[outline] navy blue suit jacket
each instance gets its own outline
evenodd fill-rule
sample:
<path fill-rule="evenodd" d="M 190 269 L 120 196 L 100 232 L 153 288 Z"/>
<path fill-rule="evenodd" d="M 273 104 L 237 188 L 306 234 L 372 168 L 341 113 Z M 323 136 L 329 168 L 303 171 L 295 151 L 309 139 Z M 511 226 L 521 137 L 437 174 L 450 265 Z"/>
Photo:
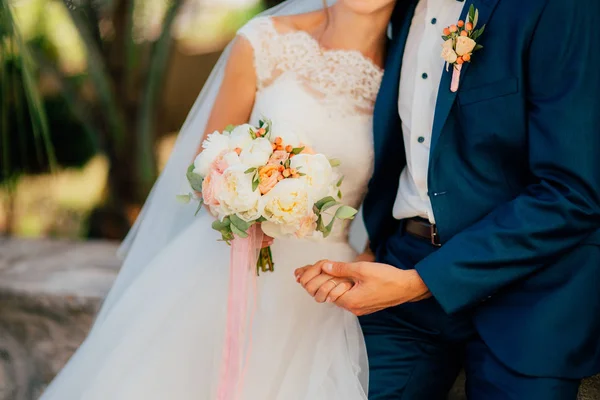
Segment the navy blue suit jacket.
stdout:
<path fill-rule="evenodd" d="M 600 0 L 466 0 L 462 20 L 471 3 L 480 10 L 479 25 L 488 25 L 478 42 L 484 46 L 463 69 L 458 93 L 450 92 L 451 71 L 443 74 L 435 113 L 428 176 L 429 195 L 443 246 L 415 267 L 443 309 L 449 314 L 470 310 L 478 332 L 497 357 L 514 370 L 528 375 L 578 378 L 600 372 L 600 50 L 599 44 Z M 416 1 L 400 0 L 392 23 L 393 31 L 383 83 L 376 103 L 374 121 L 375 167 L 364 207 L 364 218 L 374 251 L 399 228 L 392 216 L 392 206 L 397 193 L 399 174 L 405 166 L 405 152 L 397 105 L 402 56 Z"/>

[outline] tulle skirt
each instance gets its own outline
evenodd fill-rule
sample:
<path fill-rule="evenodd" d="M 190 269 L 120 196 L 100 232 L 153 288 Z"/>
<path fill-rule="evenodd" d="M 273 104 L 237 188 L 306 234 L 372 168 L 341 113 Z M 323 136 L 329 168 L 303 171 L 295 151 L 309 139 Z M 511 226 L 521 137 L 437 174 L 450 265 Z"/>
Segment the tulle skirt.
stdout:
<path fill-rule="evenodd" d="M 214 400 L 219 379 L 225 326 L 229 269 L 229 248 L 210 227 L 211 217 L 205 213 L 160 252 L 127 289 L 96 324 L 86 340 L 42 396 L 41 400 Z M 296 282 L 292 271 L 296 268 L 324 258 L 350 262 L 356 254 L 348 243 L 332 241 L 317 242 L 294 240 L 277 240 L 272 247 L 276 272 L 262 274 L 258 279 L 258 296 L 252 331 L 252 344 L 243 386 L 239 398 L 245 400 L 366 400 L 368 370 L 365 345 L 357 318 L 331 304 L 317 304 Z"/>

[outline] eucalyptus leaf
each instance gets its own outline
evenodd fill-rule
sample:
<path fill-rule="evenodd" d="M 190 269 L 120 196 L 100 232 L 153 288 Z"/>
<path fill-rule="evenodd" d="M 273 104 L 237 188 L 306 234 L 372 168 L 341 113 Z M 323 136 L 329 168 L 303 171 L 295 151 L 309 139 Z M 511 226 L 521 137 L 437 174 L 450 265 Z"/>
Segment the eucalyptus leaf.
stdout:
<path fill-rule="evenodd" d="M 185 194 L 183 195 L 176 195 L 177 202 L 178 201 L 182 203 L 187 204 L 191 201 L 191 194 Z"/>
<path fill-rule="evenodd" d="M 324 204 L 320 209 L 320 212 L 323 212 L 330 208 L 331 208 L 339 204 L 338 202 L 334 200 Z"/>
<path fill-rule="evenodd" d="M 230 217 L 232 227 L 234 226 L 238 229 L 245 232 L 246 231 L 250 228 L 251 224 L 241 219 L 241 218 L 234 214 L 233 213 Z"/>
<path fill-rule="evenodd" d="M 200 175 L 190 171 L 190 172 L 185 173 L 189 183 L 193 190 L 200 192 L 202 191 L 202 185 L 203 179 Z"/>
<path fill-rule="evenodd" d="M 336 210 L 336 212 L 335 217 L 339 219 L 344 220 L 353 219 L 355 215 L 359 212 L 355 209 L 351 207 L 347 206 L 342 206 Z"/>
<path fill-rule="evenodd" d="M 332 232 L 335 221 L 335 219 L 332 219 L 328 225 L 324 228 L 324 233 L 323 231 L 324 238 L 327 238 L 331 233 Z"/>
<path fill-rule="evenodd" d="M 232 223 L 230 226 L 232 233 L 241 238 L 246 238 L 249 236 L 246 232 L 239 229 Z"/>
<path fill-rule="evenodd" d="M 217 219 L 212 224 L 212 228 L 215 230 L 220 232 L 224 230 L 229 228 L 229 221 L 221 221 Z"/>
<path fill-rule="evenodd" d="M 195 168 L 195 167 L 194 163 L 191 163 L 188 167 L 186 173 L 192 173 Z"/>

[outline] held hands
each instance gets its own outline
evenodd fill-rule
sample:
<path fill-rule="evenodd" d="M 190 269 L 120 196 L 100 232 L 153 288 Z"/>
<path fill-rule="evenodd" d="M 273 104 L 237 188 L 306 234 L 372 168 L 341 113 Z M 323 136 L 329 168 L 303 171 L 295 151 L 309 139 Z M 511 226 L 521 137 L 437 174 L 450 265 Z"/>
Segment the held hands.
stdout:
<path fill-rule="evenodd" d="M 370 261 L 359 261 L 351 263 L 344 263 L 324 260 L 312 265 L 297 269 L 295 273 L 297 280 L 317 302 L 329 301 L 359 316 L 376 312 L 383 309 L 410 302 L 420 301 L 431 296 L 427 287 L 415 270 L 402 270 L 386 264 L 377 263 Z"/>

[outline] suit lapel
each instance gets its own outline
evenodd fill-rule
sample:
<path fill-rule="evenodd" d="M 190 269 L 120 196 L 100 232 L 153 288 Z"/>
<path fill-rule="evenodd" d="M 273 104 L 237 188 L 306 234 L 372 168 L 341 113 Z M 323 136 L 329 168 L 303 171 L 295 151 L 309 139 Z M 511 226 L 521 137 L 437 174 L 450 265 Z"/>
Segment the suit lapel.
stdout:
<path fill-rule="evenodd" d="M 417 0 L 405 1 L 405 0 L 398 5 L 394 13 L 393 21 L 397 21 L 396 26 L 392 25 L 392 40 L 389 47 L 385 70 L 380 89 L 376 101 L 373 126 L 374 134 L 374 140 L 376 159 L 382 154 L 385 148 L 387 138 L 391 135 L 396 134 L 401 140 L 401 135 L 397 128 L 399 119 L 398 110 L 399 82 L 403 55 L 410 26 L 416 6 Z"/>
<path fill-rule="evenodd" d="M 452 66 L 448 71 L 444 70 L 440 84 L 436 105 L 432 134 L 430 152 L 433 153 L 438 140 L 444 126 L 457 96 L 458 92 L 454 92 L 450 91 L 452 72 Z M 475 8 L 479 10 L 479 21 L 477 27 L 479 28 L 488 22 L 496 7 L 499 0 L 467 0 L 463 9 L 460 19 L 466 20 L 469 7 L 472 3 Z M 465 63 L 462 68 L 461 75 L 461 84 L 466 78 L 470 63 Z M 472 61 L 477 63 L 477 54 Z M 485 33 L 482 36 L 484 39 Z"/>

